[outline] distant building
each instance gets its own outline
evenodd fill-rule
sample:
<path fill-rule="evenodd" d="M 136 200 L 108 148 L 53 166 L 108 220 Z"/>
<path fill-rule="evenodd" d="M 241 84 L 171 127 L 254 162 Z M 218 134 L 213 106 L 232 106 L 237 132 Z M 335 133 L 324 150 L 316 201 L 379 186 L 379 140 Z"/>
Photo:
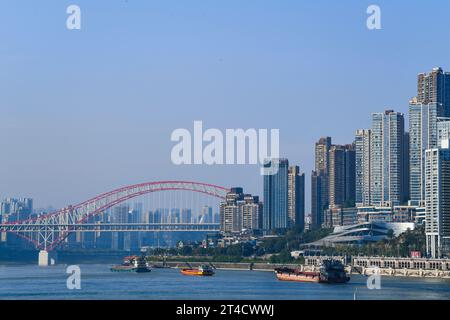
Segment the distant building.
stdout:
<path fill-rule="evenodd" d="M 209 206 L 204 206 L 202 209 L 200 218 L 199 223 L 214 223 L 213 209 Z"/>
<path fill-rule="evenodd" d="M 0 223 L 12 222 L 29 219 L 33 213 L 33 199 L 29 198 L 24 198 L 18 199 L 12 198 L 8 198 L 0 203 Z M 8 234 L 5 232 L 0 234 L 0 242 L 6 243 L 9 246 L 21 247 L 25 245 L 28 245 L 24 239 L 20 238 L 16 235 L 12 234 Z"/>
<path fill-rule="evenodd" d="M 287 159 L 273 159 L 263 165 L 266 167 L 271 167 L 273 162 L 277 162 L 278 166 L 278 172 L 273 175 L 264 175 L 264 200 L 263 229 L 267 231 L 269 230 L 286 229 L 288 226 L 288 171 L 289 163 Z"/>
<path fill-rule="evenodd" d="M 290 166 L 288 172 L 288 224 L 290 227 L 297 226 L 302 230 L 304 229 L 305 219 L 305 173 L 300 174 L 300 170 L 298 166 Z"/>
<path fill-rule="evenodd" d="M 426 221 L 425 226 L 427 253 L 434 258 L 438 258 L 444 255 L 448 255 L 450 251 L 450 158 L 449 139 L 445 142 L 442 142 L 442 149 L 437 148 L 426 150 L 425 157 L 425 198 L 426 210 L 425 217 Z"/>
<path fill-rule="evenodd" d="M 357 211 L 358 209 L 354 207 L 346 208 L 341 207 L 337 206 L 338 207 L 331 207 L 325 211 L 324 217 L 325 217 L 324 221 L 323 226 L 329 228 L 339 226 L 353 225 L 357 223 Z"/>

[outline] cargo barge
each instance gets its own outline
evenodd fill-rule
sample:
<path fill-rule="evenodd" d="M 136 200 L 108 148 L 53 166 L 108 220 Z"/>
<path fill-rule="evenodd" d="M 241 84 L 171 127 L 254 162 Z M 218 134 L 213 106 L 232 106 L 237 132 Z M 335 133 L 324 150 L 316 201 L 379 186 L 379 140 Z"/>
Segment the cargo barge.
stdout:
<path fill-rule="evenodd" d="M 285 281 L 305 282 L 320 283 L 345 283 L 349 281 L 351 277 L 348 277 L 344 266 L 340 261 L 336 260 L 324 260 L 321 265 L 318 271 L 304 271 L 297 269 L 285 268 L 276 268 L 275 273 L 278 280 Z"/>

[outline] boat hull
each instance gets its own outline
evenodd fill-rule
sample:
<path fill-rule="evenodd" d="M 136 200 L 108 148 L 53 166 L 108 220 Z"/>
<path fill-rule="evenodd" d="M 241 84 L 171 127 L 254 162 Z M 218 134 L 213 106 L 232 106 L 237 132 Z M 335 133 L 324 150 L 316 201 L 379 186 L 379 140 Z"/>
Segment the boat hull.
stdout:
<path fill-rule="evenodd" d="M 141 268 L 130 266 L 114 266 L 110 268 L 110 271 L 115 272 L 129 272 L 142 273 L 146 273 L 151 272 L 151 269 L 149 268 Z"/>
<path fill-rule="evenodd" d="M 210 276 L 214 275 L 214 272 L 210 271 L 203 271 L 196 269 L 182 269 L 181 272 L 183 275 L 194 276 Z"/>
<path fill-rule="evenodd" d="M 320 277 L 319 273 L 315 274 L 296 274 L 290 273 L 292 274 L 286 273 L 276 273 L 277 279 L 281 281 L 288 281 L 301 282 L 316 283 L 320 282 Z"/>

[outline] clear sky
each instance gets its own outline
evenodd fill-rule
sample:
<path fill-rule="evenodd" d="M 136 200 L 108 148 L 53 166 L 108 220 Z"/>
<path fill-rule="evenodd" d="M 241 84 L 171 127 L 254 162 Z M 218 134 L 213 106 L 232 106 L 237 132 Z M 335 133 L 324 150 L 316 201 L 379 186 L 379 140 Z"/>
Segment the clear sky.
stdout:
<path fill-rule="evenodd" d="M 308 212 L 314 142 L 321 136 L 330 135 L 335 143 L 351 143 L 355 129 L 370 127 L 370 113 L 390 108 L 407 113 L 408 101 L 416 92 L 416 74 L 438 66 L 450 71 L 450 1 L 377 1 L 351 0 L 344 1 L 234 0 L 201 1 L 73 0 L 16 0 L 0 2 L 0 196 L 33 197 L 37 206 L 74 204 L 100 193 L 125 185 L 152 180 L 185 179 L 207 182 L 225 186 L 243 186 L 246 191 L 262 195 L 262 179 L 257 166 L 174 166 L 170 160 L 171 132 L 178 127 L 192 129 L 194 120 L 202 120 L 206 128 L 280 128 L 281 154 L 306 171 Z M 71 4 L 80 5 L 82 15 L 82 29 L 77 31 L 66 30 L 66 7 Z M 371 3 L 381 6 L 382 30 L 368 30 L 366 9 Z"/>

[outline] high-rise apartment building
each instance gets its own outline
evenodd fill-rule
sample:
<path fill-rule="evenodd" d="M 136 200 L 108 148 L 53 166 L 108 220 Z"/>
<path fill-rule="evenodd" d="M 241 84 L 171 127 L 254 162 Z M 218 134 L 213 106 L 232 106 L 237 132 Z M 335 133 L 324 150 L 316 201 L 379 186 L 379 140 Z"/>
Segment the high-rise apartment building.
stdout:
<path fill-rule="evenodd" d="M 253 196 L 249 194 L 244 195 L 243 203 L 239 206 L 241 214 L 242 220 L 242 229 L 249 230 L 260 230 L 262 226 L 262 222 L 263 206 L 259 200 L 259 196 Z"/>
<path fill-rule="evenodd" d="M 311 228 L 320 228 L 322 224 L 324 210 L 328 208 L 329 204 L 329 153 L 332 141 L 331 137 L 322 137 L 315 145 L 315 169 L 311 175 Z"/>
<path fill-rule="evenodd" d="M 438 68 L 433 68 L 431 72 L 427 73 L 420 73 L 418 76 L 418 85 L 417 102 L 424 104 L 435 103 L 443 105 L 444 112 L 443 116 L 450 117 L 450 72 L 444 72 L 442 68 L 436 67 Z"/>
<path fill-rule="evenodd" d="M 290 166 L 288 172 L 288 227 L 298 226 L 302 230 L 304 229 L 305 209 L 305 173 L 300 174 L 300 170 L 298 166 Z"/>
<path fill-rule="evenodd" d="M 367 206 L 371 204 L 370 182 L 371 158 L 371 131 L 367 129 L 361 129 L 356 131 L 355 138 L 355 198 L 356 206 Z"/>
<path fill-rule="evenodd" d="M 437 144 L 438 148 L 441 147 L 441 142 L 450 139 L 450 118 L 449 118 L 442 117 L 437 119 L 437 130 L 438 142 Z"/>
<path fill-rule="evenodd" d="M 239 208 L 238 203 L 243 200 L 244 196 L 242 188 L 231 188 L 230 192 L 227 193 L 225 201 L 220 204 L 220 223 L 221 231 L 229 233 L 230 232 L 240 232 L 242 229 L 241 219 L 239 215 Z"/>
<path fill-rule="evenodd" d="M 331 137 L 323 137 L 319 139 L 319 140 L 315 145 L 315 171 L 319 173 L 320 174 L 328 175 L 329 173 L 329 151 L 331 147 L 332 141 Z"/>
<path fill-rule="evenodd" d="M 244 194 L 242 188 L 233 188 L 226 194 L 226 200 L 220 204 L 220 221 L 221 231 L 227 233 L 238 233 L 244 230 L 257 230 L 261 229 L 262 223 L 262 218 L 263 206 L 259 199 L 259 197 L 248 194 Z"/>
<path fill-rule="evenodd" d="M 372 114 L 371 142 L 370 171 L 370 192 L 372 205 L 398 205 L 407 201 L 408 195 L 405 184 L 405 177 L 408 173 L 408 168 L 405 168 L 405 146 L 404 117 L 402 113 L 388 110 L 384 112 Z"/>
<path fill-rule="evenodd" d="M 288 171 L 289 163 L 287 159 L 272 159 L 263 165 L 268 168 L 272 166 L 272 162 L 277 162 L 278 167 L 278 171 L 276 174 L 264 176 L 264 205 L 263 226 L 264 230 L 285 229 L 288 227 Z"/>
<path fill-rule="evenodd" d="M 351 145 L 332 145 L 329 152 L 329 206 L 332 207 L 340 206 L 353 207 L 355 204 L 355 147 L 352 143 Z"/>
<path fill-rule="evenodd" d="M 437 148 L 426 150 L 425 157 L 425 203 L 426 207 L 425 214 L 425 229 L 427 253 L 434 258 L 438 258 L 444 255 L 448 255 L 450 251 L 450 152 L 449 145 L 450 141 L 448 140 L 442 142 L 442 149 Z"/>
<path fill-rule="evenodd" d="M 409 176 L 410 196 L 411 204 L 415 205 L 419 205 L 423 202 L 425 195 L 425 188 L 424 184 L 425 174 L 424 172 L 425 168 L 425 151 L 428 149 L 432 149 L 437 147 L 438 138 L 437 133 L 437 119 L 442 113 L 441 105 L 434 103 L 422 104 L 413 100 L 410 102 L 409 109 L 409 167 L 410 169 Z"/>

